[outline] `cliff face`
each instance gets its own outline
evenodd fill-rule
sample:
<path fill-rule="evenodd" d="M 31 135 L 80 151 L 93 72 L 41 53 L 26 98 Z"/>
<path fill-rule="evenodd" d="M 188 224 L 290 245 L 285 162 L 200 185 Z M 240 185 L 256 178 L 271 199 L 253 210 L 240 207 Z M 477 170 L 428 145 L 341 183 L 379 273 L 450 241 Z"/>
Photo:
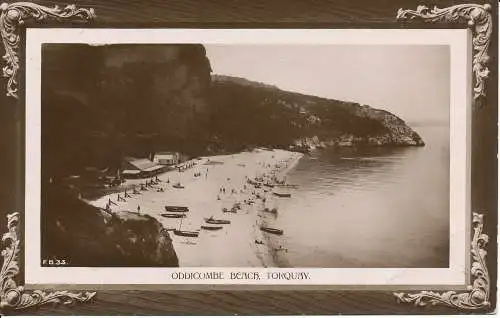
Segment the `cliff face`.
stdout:
<path fill-rule="evenodd" d="M 400 118 L 386 111 L 375 109 L 365 105 L 354 108 L 354 113 L 356 116 L 365 117 L 379 121 L 387 128 L 386 132 L 377 136 L 370 136 L 367 141 L 371 145 L 384 145 L 407 146 L 423 146 L 424 143 L 421 137 Z"/>
<path fill-rule="evenodd" d="M 64 189 L 54 185 L 48 185 L 44 187 L 46 194 L 42 200 L 43 219 L 42 228 L 42 259 L 49 260 L 65 260 L 69 266 L 100 266 L 104 267 L 137 266 L 149 267 L 147 266 L 178 267 L 178 261 L 177 256 L 173 248 L 169 235 L 158 221 L 151 217 L 131 212 L 124 211 L 111 215 L 74 197 Z"/>
<path fill-rule="evenodd" d="M 232 151 L 254 146 L 288 147 L 292 145 L 326 144 L 342 146 L 366 145 L 389 146 L 418 146 L 424 144 L 420 136 L 395 115 L 359 104 L 283 91 L 274 86 L 227 76 L 210 76 L 211 68 L 203 45 L 113 45 L 103 46 L 51 44 L 44 46 L 42 52 L 42 125 L 43 129 L 42 146 L 46 155 L 43 166 L 46 176 L 78 174 L 84 166 L 117 168 L 125 155 L 146 156 L 157 150 L 176 150 L 195 156 L 209 149 L 213 151 Z"/>
<path fill-rule="evenodd" d="M 52 173 L 75 173 L 84 166 L 97 166 L 106 167 L 118 165 L 123 155 L 148 156 L 152 151 L 175 149 L 189 153 L 198 151 L 205 137 L 204 131 L 209 109 L 205 96 L 210 85 L 210 65 L 202 45 L 112 45 L 104 46 L 49 44 L 42 48 L 42 113 L 43 145 L 54 158 L 47 161 Z M 85 158 L 81 158 L 81 153 L 86 153 Z"/>
<path fill-rule="evenodd" d="M 42 47 L 42 205 L 43 257 L 47 259 L 66 259 L 74 266 L 178 266 L 178 262 L 169 237 L 155 219 L 124 211 L 112 216 L 83 202 L 63 188 L 61 180 L 70 175 L 85 175 L 86 167 L 94 167 L 112 172 L 121 165 L 121 158 L 126 155 L 147 156 L 156 150 L 176 150 L 188 153 L 197 152 L 204 144 L 207 118 L 209 110 L 205 95 L 210 86 L 210 65 L 202 45 L 120 45 L 98 46 L 67 44 L 47 44 Z"/>
<path fill-rule="evenodd" d="M 420 146 L 425 145 L 420 136 L 401 119 L 386 111 L 354 103 L 305 95 L 281 90 L 276 87 L 239 78 L 214 75 L 210 95 L 213 108 L 212 121 L 215 138 L 213 147 L 231 149 L 255 146 L 286 147 L 311 147 L 323 145 L 350 146 L 364 145 L 369 146 Z"/>

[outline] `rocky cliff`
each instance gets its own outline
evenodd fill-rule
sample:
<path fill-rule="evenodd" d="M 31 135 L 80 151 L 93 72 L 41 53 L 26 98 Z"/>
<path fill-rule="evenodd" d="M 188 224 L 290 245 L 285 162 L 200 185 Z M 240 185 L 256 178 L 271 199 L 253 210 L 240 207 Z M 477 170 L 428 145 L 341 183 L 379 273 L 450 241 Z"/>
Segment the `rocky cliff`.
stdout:
<path fill-rule="evenodd" d="M 212 129 L 214 133 L 214 148 L 231 149 L 257 146 L 255 145 L 285 148 L 295 147 L 304 148 L 329 145 L 336 146 L 424 146 L 422 138 L 400 118 L 386 111 L 355 103 L 317 97 L 281 90 L 274 86 L 226 76 L 214 75 L 210 94 L 212 108 Z"/>
<path fill-rule="evenodd" d="M 146 157 L 156 150 L 175 150 L 187 153 L 197 153 L 203 147 L 209 110 L 206 94 L 210 86 L 210 65 L 202 45 L 107 45 L 101 46 L 70 44 L 45 44 L 42 49 L 42 229 L 43 233 L 42 252 L 45 259 L 66 259 L 74 266 L 178 266 L 178 262 L 169 237 L 155 219 L 125 211 L 110 215 L 85 203 L 75 193 L 63 188 L 64 181 L 69 176 L 84 176 L 89 167 L 113 173 L 120 166 L 122 158 L 126 155 Z"/>
<path fill-rule="evenodd" d="M 68 193 L 68 189 L 55 185 L 45 185 L 44 190 L 45 194 L 42 199 L 42 259 L 47 263 L 51 260 L 64 260 L 68 266 L 95 266 L 104 267 L 139 266 L 146 267 L 150 266 L 173 267 L 178 267 L 178 260 L 169 235 L 157 220 L 146 215 L 142 215 L 132 212 L 123 211 L 110 214 L 90 205 Z"/>
<path fill-rule="evenodd" d="M 101 46 L 66 44 L 47 44 L 42 47 L 42 112 L 43 146 L 52 157 L 46 162 L 51 174 L 64 174 L 73 173 L 85 166 L 98 166 L 102 167 L 117 166 L 124 155 L 147 156 L 156 150 L 178 150 L 188 153 L 198 152 L 204 140 L 209 109 L 206 96 L 210 83 L 210 65 L 202 45 L 107 45 Z"/>

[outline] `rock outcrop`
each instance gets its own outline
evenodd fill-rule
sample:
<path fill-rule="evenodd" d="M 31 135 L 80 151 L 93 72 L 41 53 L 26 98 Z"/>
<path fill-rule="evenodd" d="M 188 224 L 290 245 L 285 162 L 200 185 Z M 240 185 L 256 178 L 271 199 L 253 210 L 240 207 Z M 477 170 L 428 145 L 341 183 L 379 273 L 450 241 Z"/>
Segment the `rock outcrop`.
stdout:
<path fill-rule="evenodd" d="M 368 144 L 373 145 L 415 146 L 423 146 L 424 142 L 421 137 L 400 118 L 393 114 L 384 110 L 375 109 L 366 105 L 361 105 L 363 106 L 355 107 L 354 114 L 360 117 L 364 117 L 380 121 L 387 129 L 385 133 L 374 136 L 369 136 L 367 139 Z"/>
<path fill-rule="evenodd" d="M 42 200 L 43 219 L 42 226 L 42 260 L 64 260 L 67 266 L 87 266 L 110 267 L 137 266 L 146 267 L 152 266 L 167 267 L 178 267 L 178 260 L 169 235 L 157 220 L 147 215 L 140 215 L 134 212 L 123 211 L 110 214 L 75 197 L 68 190 L 55 185 L 45 185 L 46 194 Z"/>

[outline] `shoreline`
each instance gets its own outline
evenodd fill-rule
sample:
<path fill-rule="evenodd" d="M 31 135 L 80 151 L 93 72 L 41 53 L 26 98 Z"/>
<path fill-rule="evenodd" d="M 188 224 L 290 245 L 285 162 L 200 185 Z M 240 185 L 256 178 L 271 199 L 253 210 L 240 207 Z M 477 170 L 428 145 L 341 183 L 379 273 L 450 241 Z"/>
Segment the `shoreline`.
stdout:
<path fill-rule="evenodd" d="M 262 199 L 273 197 L 272 191 L 266 187 L 256 188 L 248 183 L 248 180 L 258 177 L 284 176 L 296 166 L 303 154 L 279 149 L 267 150 L 257 148 L 250 152 L 243 152 L 227 155 L 217 155 L 194 160 L 194 166 L 181 172 L 170 171 L 157 175 L 161 181 L 138 194 L 128 193 L 131 197 L 116 203 L 117 193 L 111 193 L 86 202 L 99 208 L 104 208 L 110 198 L 118 205 L 111 205 L 111 211 L 122 211 L 137 212 L 140 204 L 140 214 L 147 214 L 157 219 L 169 233 L 181 267 L 221 266 L 226 267 L 278 267 L 276 254 L 280 246 L 279 237 L 259 230 L 262 223 L 271 227 L 273 214 L 263 211 L 266 206 Z M 165 212 L 164 205 L 176 205 L 190 207 L 185 218 L 167 218 L 160 215 Z M 225 219 L 231 223 L 218 230 L 205 230 L 200 228 L 204 223 L 204 218 Z M 187 231 L 199 231 L 199 236 L 192 238 L 177 236 L 171 230 L 180 228 Z M 124 186 L 131 186 L 144 183 L 145 179 L 129 179 Z M 224 208 L 229 210 L 238 204 L 242 207 L 233 213 L 222 212 Z M 171 186 L 179 181 L 185 188 L 177 190 Z M 232 251 L 228 251 L 228 242 L 231 242 Z M 165 192 L 157 192 L 159 188 L 163 188 Z"/>

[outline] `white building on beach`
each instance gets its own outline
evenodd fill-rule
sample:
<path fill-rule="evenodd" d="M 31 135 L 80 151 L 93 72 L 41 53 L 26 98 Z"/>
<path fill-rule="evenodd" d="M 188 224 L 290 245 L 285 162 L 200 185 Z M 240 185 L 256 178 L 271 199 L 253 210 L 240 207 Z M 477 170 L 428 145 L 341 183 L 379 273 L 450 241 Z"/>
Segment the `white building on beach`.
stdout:
<path fill-rule="evenodd" d="M 155 154 L 153 158 L 153 162 L 160 165 L 165 165 L 170 166 L 179 164 L 181 162 L 181 158 L 180 153 L 176 152 L 159 152 Z"/>
<path fill-rule="evenodd" d="M 122 176 L 126 178 L 144 178 L 151 177 L 160 173 L 164 171 L 165 167 L 163 165 L 157 164 L 153 162 L 146 158 L 125 157 L 122 162 Z"/>

